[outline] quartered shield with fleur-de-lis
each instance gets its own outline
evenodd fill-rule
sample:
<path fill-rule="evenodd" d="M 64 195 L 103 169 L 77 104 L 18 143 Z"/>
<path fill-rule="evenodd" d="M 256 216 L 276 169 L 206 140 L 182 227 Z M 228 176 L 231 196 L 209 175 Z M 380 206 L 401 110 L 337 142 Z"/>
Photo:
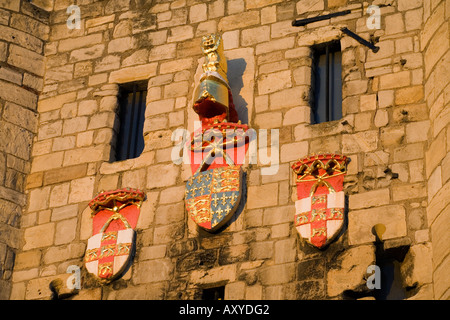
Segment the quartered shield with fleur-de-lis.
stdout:
<path fill-rule="evenodd" d="M 190 216 L 199 226 L 208 231 L 212 232 L 221 228 L 232 216 L 239 204 L 242 192 L 242 178 L 243 174 L 242 167 L 250 138 L 247 134 L 248 126 L 240 123 L 217 122 L 203 127 L 200 131 L 196 132 L 190 142 L 191 169 L 194 175 L 187 180 L 185 191 L 185 200 L 186 208 Z"/>
<path fill-rule="evenodd" d="M 134 228 L 136 227 L 141 204 L 145 199 L 145 194 L 141 191 L 136 189 L 126 188 L 107 192 L 102 192 L 93 199 L 89 204 L 92 211 L 93 221 L 93 235 L 89 238 L 85 255 L 85 264 L 87 271 L 95 276 L 102 282 L 109 282 L 121 276 L 130 264 L 135 245 L 135 233 Z"/>
<path fill-rule="evenodd" d="M 208 231 L 215 231 L 224 225 L 231 217 L 238 207 L 241 196 L 242 174 L 242 170 L 240 165 L 232 165 L 199 172 L 193 175 L 186 183 L 185 200 L 186 208 L 190 216 L 199 226 Z"/>

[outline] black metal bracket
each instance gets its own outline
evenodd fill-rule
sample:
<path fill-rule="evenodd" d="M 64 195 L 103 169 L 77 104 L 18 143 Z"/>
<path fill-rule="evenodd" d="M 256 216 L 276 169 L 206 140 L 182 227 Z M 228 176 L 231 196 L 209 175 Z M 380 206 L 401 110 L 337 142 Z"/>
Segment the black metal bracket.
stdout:
<path fill-rule="evenodd" d="M 304 26 L 310 23 L 326 20 L 334 17 L 346 15 L 351 13 L 351 10 L 344 10 L 346 11 L 337 12 L 325 15 L 310 18 L 294 20 L 292 22 L 292 26 L 298 27 L 299 26 Z"/>
<path fill-rule="evenodd" d="M 339 16 L 343 16 L 351 13 L 351 10 L 342 11 L 329 14 L 315 17 L 295 20 L 292 21 L 292 26 L 297 27 L 306 25 L 314 22 L 326 20 L 335 17 Z M 347 27 L 341 28 L 343 32 L 357 41 L 371 49 L 374 53 L 378 52 L 380 48 L 351 31 Z"/>
<path fill-rule="evenodd" d="M 368 47 L 375 53 L 379 51 L 380 47 L 376 46 L 370 42 L 364 39 L 358 35 L 348 29 L 348 28 L 345 27 L 341 29 L 344 33 L 353 38 L 360 43 Z"/>

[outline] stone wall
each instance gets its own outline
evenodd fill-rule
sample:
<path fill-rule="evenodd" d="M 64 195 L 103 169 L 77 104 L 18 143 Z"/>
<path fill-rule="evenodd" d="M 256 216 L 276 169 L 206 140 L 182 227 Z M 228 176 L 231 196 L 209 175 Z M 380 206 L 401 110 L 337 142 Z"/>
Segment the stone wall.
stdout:
<path fill-rule="evenodd" d="M 37 108 L 40 117 L 27 180 L 27 208 L 21 219 L 22 236 L 17 241 L 20 250 L 15 259 L 11 299 L 47 299 L 52 296 L 48 286 L 53 279 L 66 279 L 68 265 L 82 266 L 86 243 L 92 232 L 89 202 L 99 191 L 125 187 L 141 188 L 147 194 L 137 226 L 137 248 L 133 265 L 123 278 L 107 286 L 100 286 L 83 273 L 82 289 L 74 299 L 199 299 L 204 288 L 225 286 L 225 299 L 342 299 L 370 296 L 366 286 L 367 268 L 378 260 L 372 227 L 379 222 L 385 225 L 385 250 L 409 249 L 405 257 L 401 257 L 401 278 L 408 297 L 433 298 L 432 257 L 428 225 L 447 216 L 442 206 L 430 221 L 429 205 L 441 195 L 446 199 L 446 186 L 437 188 L 432 181 L 438 169 L 444 176 L 443 155 L 429 172 L 426 153 L 434 156 L 432 140 L 447 139 L 444 123 L 435 104 L 444 100 L 444 93 L 430 93 L 431 81 L 443 68 L 436 67 L 438 58 L 431 55 L 432 37 L 439 21 L 442 29 L 448 27 L 440 17 L 433 19 L 428 15 L 448 8 L 443 1 L 432 9 L 429 1 L 372 1 L 381 7 L 381 29 L 369 30 L 366 25 L 367 16 L 359 1 L 313 0 L 287 1 L 276 0 L 146 1 L 113 0 L 95 1 L 80 2 L 81 28 L 70 30 L 66 26 L 68 1 L 46 2 L 52 8 L 49 35 L 45 47 L 45 77 Z M 188 165 L 176 165 L 171 161 L 172 133 L 177 128 L 193 129 L 192 93 L 201 71 L 200 37 L 211 32 L 222 32 L 230 70 L 229 78 L 239 115 L 252 129 L 279 129 L 279 169 L 276 175 L 263 175 L 264 163 L 245 165 L 246 191 L 237 214 L 221 233 L 211 234 L 200 231 L 184 210 L 184 186 L 191 173 Z M 301 156 L 320 151 L 343 153 L 351 159 L 344 186 L 348 199 L 348 217 L 344 231 L 326 250 L 318 250 L 301 241 L 293 224 L 296 195 L 295 181 L 290 165 Z M 343 116 L 341 120 L 311 126 L 311 45 L 340 40 L 342 52 Z M 144 131 L 145 149 L 139 158 L 112 163 L 111 152 L 115 139 L 118 84 L 138 80 L 149 80 Z M 301 27 L 291 27 L 292 19 L 352 9 L 351 14 Z M 376 54 L 341 32 L 344 25 L 366 39 L 372 39 L 380 49 Z M 434 249 L 435 276 L 444 275 L 445 263 L 436 263 Z M 443 224 L 434 223 L 438 235 Z"/>
<path fill-rule="evenodd" d="M 38 126 L 38 115 L 36 111 L 36 103 L 38 99 L 38 94 L 42 88 L 42 79 L 44 72 L 44 43 L 47 39 L 49 30 L 48 21 L 48 13 L 39 9 L 25 1 L 18 1 L 1 0 L 0 5 L 0 299 L 8 299 L 10 294 L 12 274 L 15 255 L 20 248 L 20 234 L 19 229 L 22 211 L 26 203 L 25 189 L 26 177 L 30 170 L 31 148 Z"/>
<path fill-rule="evenodd" d="M 448 73 L 450 61 L 449 38 L 449 20 L 450 10 L 449 1 L 431 2 L 425 1 L 424 6 L 424 26 L 421 36 L 421 48 L 424 52 L 425 80 L 425 97 L 428 104 L 430 119 L 430 125 L 428 136 L 430 141 L 426 154 L 426 175 L 428 182 L 428 199 L 427 216 L 433 248 L 433 271 L 434 299 L 448 299 L 450 294 L 449 287 L 449 278 L 446 271 L 450 262 L 449 249 L 445 243 L 449 241 L 449 234 L 444 227 L 449 224 L 450 213 L 449 209 L 450 165 L 449 146 L 450 140 L 449 123 L 450 119 L 449 96 L 449 77 Z"/>

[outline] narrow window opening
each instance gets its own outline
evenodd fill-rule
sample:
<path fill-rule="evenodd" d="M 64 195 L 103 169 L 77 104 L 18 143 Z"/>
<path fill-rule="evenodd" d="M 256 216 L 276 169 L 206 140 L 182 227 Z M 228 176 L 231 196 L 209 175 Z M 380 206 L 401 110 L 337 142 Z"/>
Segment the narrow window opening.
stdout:
<path fill-rule="evenodd" d="M 342 117 L 342 94 L 341 63 L 342 57 L 340 43 L 338 40 L 333 42 L 317 45 L 312 48 L 313 56 L 312 84 L 313 86 L 313 123 L 316 124 L 341 119 Z"/>
<path fill-rule="evenodd" d="M 207 288 L 203 289 L 202 292 L 202 300 L 224 300 L 224 298 L 225 286 L 218 286 L 220 287 Z"/>
<path fill-rule="evenodd" d="M 147 89 L 147 81 L 142 81 L 140 82 L 134 82 L 120 85 L 118 98 L 119 102 L 118 114 L 119 124 L 119 130 L 116 136 L 115 157 L 115 161 L 119 161 L 139 157 L 144 148 L 143 129 L 145 117 L 145 113 Z"/>

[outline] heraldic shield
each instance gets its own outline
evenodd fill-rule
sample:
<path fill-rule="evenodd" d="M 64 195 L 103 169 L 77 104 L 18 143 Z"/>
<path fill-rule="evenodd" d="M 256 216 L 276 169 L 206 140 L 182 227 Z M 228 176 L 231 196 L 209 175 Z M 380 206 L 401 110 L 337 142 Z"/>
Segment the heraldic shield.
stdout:
<path fill-rule="evenodd" d="M 213 232 L 221 228 L 225 223 L 229 221 L 239 205 L 242 192 L 242 181 L 243 173 L 242 166 L 248 146 L 249 140 L 246 134 L 249 126 L 240 124 L 223 122 L 205 126 L 201 131 L 194 133 L 194 137 L 190 143 L 190 153 L 192 176 L 186 181 L 185 196 L 185 203 L 187 212 L 196 224 L 207 231 Z"/>
<path fill-rule="evenodd" d="M 208 170 L 194 174 L 187 182 L 186 187 L 186 194 L 185 201 L 187 210 L 191 217 L 199 226 L 208 231 L 215 231 L 224 225 L 232 216 L 239 204 L 241 196 L 242 172 L 241 166 L 229 166 Z"/>
<path fill-rule="evenodd" d="M 121 276 L 129 266 L 135 247 L 135 229 L 140 211 L 140 206 L 145 199 L 145 195 L 141 190 L 126 188 L 112 191 L 102 192 L 88 204 L 92 211 L 93 221 L 93 234 L 88 240 L 85 258 L 85 264 L 87 271 L 95 276 L 103 282 L 110 282 Z"/>
<path fill-rule="evenodd" d="M 320 249 L 330 243 L 343 227 L 344 219 L 345 196 L 343 189 L 343 182 L 346 171 L 348 160 L 346 156 L 334 154 L 320 154 L 306 157 L 298 161 L 291 166 L 297 176 L 297 191 L 298 199 L 295 203 L 296 210 L 294 223 L 297 230 L 302 238 L 312 245 Z"/>

